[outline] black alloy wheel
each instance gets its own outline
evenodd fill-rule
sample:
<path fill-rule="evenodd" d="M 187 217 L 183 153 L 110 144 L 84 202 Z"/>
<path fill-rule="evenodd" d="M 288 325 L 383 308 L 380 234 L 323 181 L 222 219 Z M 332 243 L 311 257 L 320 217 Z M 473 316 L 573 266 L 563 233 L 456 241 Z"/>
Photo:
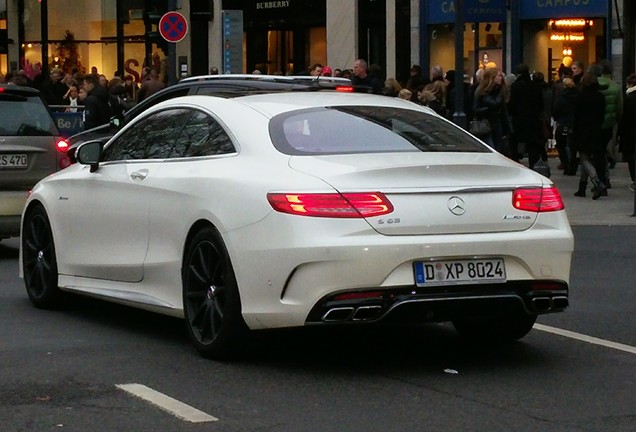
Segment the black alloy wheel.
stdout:
<path fill-rule="evenodd" d="M 200 230 L 191 240 L 186 250 L 182 273 L 184 314 L 188 333 L 195 347 L 203 357 L 223 359 L 237 354 L 241 347 L 242 340 L 247 328 L 242 318 L 240 298 L 236 280 L 229 256 L 217 231 L 210 226 Z"/>
<path fill-rule="evenodd" d="M 58 287 L 58 271 L 53 237 L 49 220 L 45 210 L 41 205 L 37 205 L 29 210 L 24 219 L 21 241 L 24 279 L 27 293 L 32 303 L 38 308 L 53 308 L 59 305 L 62 293 Z"/>

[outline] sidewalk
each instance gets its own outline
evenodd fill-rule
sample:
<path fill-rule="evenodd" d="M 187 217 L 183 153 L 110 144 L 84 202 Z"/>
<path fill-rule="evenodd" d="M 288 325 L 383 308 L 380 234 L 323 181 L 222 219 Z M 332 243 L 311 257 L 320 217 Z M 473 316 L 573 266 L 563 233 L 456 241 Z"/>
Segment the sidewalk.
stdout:
<path fill-rule="evenodd" d="M 551 179 L 559 189 L 565 204 L 565 209 L 571 225 L 636 225 L 636 217 L 631 216 L 634 212 L 634 193 L 629 188 L 631 181 L 628 170 L 627 163 L 617 163 L 614 169 L 610 169 L 610 179 L 612 188 L 608 190 L 608 197 L 601 197 L 596 201 L 591 198 L 591 184 L 588 184 L 587 197 L 574 197 L 574 192 L 578 190 L 579 176 L 565 176 L 557 167 L 559 162 L 557 157 L 549 157 L 549 163 L 552 175 Z"/>

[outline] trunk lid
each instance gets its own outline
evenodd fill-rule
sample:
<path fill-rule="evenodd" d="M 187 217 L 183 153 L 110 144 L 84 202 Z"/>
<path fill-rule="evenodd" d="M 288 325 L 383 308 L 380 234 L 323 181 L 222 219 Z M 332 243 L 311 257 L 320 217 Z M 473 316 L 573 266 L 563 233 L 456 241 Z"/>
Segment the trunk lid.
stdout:
<path fill-rule="evenodd" d="M 294 169 L 320 178 L 340 192 L 377 191 L 384 193 L 394 206 L 394 211 L 389 215 L 367 218 L 367 222 L 378 232 L 385 235 L 406 235 L 449 234 L 521 231 L 530 228 L 537 218 L 537 213 L 518 210 L 512 206 L 513 190 L 521 186 L 530 187 L 539 187 L 543 185 L 542 177 L 525 167 L 495 153 L 393 153 L 381 154 L 314 156 L 292 156 L 289 165 Z"/>

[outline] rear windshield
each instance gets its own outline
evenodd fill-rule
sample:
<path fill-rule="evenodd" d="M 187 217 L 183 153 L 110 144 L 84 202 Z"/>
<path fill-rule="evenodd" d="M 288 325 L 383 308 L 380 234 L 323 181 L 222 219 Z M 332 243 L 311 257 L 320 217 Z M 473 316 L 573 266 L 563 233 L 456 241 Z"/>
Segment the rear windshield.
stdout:
<path fill-rule="evenodd" d="M 300 110 L 275 116 L 270 123 L 270 134 L 276 148 L 284 154 L 295 155 L 310 155 L 398 152 L 491 152 L 492 150 L 467 133 L 433 115 L 419 111 L 389 107 L 367 106 L 333 106 Z"/>
<path fill-rule="evenodd" d="M 53 136 L 58 135 L 57 129 L 48 110 L 40 98 L 36 96 L 30 96 L 28 97 L 20 95 L 4 94 L 0 96 L 0 114 L 0 136 Z"/>

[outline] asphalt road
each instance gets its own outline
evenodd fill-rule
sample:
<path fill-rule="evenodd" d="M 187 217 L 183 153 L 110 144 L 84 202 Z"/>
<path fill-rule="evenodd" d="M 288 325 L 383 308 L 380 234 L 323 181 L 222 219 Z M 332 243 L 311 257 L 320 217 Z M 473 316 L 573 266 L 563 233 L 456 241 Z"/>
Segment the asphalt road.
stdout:
<path fill-rule="evenodd" d="M 261 333 L 249 357 L 233 363 L 208 361 L 198 357 L 189 344 L 182 321 L 88 299 L 75 298 L 64 311 L 42 311 L 31 307 L 17 272 L 17 239 L 0 242 L 0 431 L 321 431 L 613 431 L 636 431 L 636 308 L 633 291 L 636 284 L 636 226 L 574 226 L 576 245 L 572 276 L 571 307 L 566 313 L 541 317 L 537 328 L 520 342 L 500 348 L 466 345 L 449 325 L 429 325 L 385 331 L 353 331 L 319 332 L 293 331 Z M 174 399 L 171 411 L 156 406 L 116 386 L 135 383 Z"/>

